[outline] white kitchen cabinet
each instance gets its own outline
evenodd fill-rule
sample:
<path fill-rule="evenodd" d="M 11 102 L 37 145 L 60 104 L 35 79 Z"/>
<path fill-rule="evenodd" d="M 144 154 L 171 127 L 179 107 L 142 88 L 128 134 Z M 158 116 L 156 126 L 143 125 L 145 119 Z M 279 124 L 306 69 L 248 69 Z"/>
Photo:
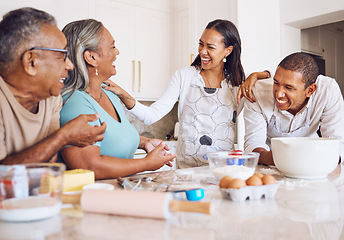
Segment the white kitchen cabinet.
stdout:
<path fill-rule="evenodd" d="M 116 61 L 117 74 L 111 79 L 118 84 L 138 100 L 155 100 L 160 97 L 168 82 L 171 75 L 170 66 L 171 62 L 170 33 L 170 20 L 169 1 L 162 1 L 167 4 L 156 5 L 152 0 L 147 2 L 146 6 L 142 6 L 142 1 L 125 1 L 97 0 L 95 3 L 95 18 L 102 22 L 106 28 L 110 31 L 114 38 L 118 49 L 120 53 Z M 157 11 L 157 6 L 162 8 Z"/>
<path fill-rule="evenodd" d="M 179 69 L 186 66 L 190 65 L 192 60 L 193 55 L 192 50 L 192 45 L 196 45 L 192 40 L 190 31 L 190 26 L 189 21 L 190 17 L 188 5 L 188 1 L 177 0 L 175 2 L 173 20 L 173 33 L 174 39 L 172 47 L 174 48 L 172 71 L 174 72 Z"/>
<path fill-rule="evenodd" d="M 55 16 L 61 29 L 69 22 L 81 19 L 94 18 L 102 22 L 107 29 L 109 29 L 115 40 L 120 53 L 116 61 L 117 73 L 112 79 L 126 90 L 134 97 L 140 100 L 155 100 L 160 97 L 168 82 L 171 76 L 171 36 L 170 5 L 172 0 L 62 0 L 21 0 L 19 1 L 11 1 L 4 3 L 0 11 L 1 15 L 16 8 L 27 6 L 35 7 L 48 12 Z"/>
<path fill-rule="evenodd" d="M 306 30 L 301 30 L 301 46 L 302 50 L 316 55 L 322 56 L 323 54 L 323 50 L 320 45 L 320 27 L 313 27 L 315 28 L 304 29 Z"/>
<path fill-rule="evenodd" d="M 335 22 L 331 24 L 329 24 L 306 29 L 301 30 L 301 43 L 302 51 L 318 55 L 323 57 L 325 61 L 325 73 L 326 75 L 336 79 L 341 89 L 343 95 L 344 97 L 344 68 L 342 67 L 344 63 L 344 36 Z"/>
<path fill-rule="evenodd" d="M 31 7 L 39 9 L 45 11 L 54 16 L 57 22 L 58 27 L 61 29 L 69 22 L 85 18 L 87 18 L 89 13 L 89 8 L 88 1 L 82 0 L 25 0 L 7 1 L 1 0 L 1 4 L 0 13 L 1 19 L 4 14 L 15 9 L 25 7 Z"/>

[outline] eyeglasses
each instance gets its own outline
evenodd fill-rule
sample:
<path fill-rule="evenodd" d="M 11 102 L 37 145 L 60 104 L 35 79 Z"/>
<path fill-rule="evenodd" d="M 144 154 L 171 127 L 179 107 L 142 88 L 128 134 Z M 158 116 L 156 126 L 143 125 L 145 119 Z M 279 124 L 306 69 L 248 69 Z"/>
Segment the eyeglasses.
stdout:
<path fill-rule="evenodd" d="M 68 50 L 64 49 L 51 48 L 39 47 L 33 47 L 31 48 L 27 51 L 36 50 L 46 50 L 51 51 L 60 52 L 64 53 L 64 60 L 65 62 L 68 55 Z"/>

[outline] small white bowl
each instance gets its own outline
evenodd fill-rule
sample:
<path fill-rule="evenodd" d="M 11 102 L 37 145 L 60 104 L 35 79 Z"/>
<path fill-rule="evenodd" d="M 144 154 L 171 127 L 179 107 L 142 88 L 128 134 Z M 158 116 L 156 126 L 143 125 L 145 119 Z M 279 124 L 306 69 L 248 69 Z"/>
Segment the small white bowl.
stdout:
<path fill-rule="evenodd" d="M 325 178 L 330 173 L 337 167 L 339 161 L 340 147 L 340 140 L 336 138 L 288 137 L 283 138 L 271 138 L 271 148 L 274 162 L 277 168 L 286 176 L 294 178 L 315 179 Z"/>
<path fill-rule="evenodd" d="M 114 190 L 115 187 L 111 184 L 105 183 L 91 183 L 93 184 L 88 184 L 83 186 L 83 191 L 87 189 L 99 189 L 110 190 Z"/>

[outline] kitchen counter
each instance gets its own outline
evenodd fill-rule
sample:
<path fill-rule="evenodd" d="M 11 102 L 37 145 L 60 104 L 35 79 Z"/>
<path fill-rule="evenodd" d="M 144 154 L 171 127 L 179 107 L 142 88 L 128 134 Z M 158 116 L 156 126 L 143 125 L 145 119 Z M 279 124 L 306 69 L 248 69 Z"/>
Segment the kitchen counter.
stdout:
<path fill-rule="evenodd" d="M 147 190 L 151 190 L 161 183 L 169 183 L 171 189 L 189 189 L 197 187 L 205 188 L 205 198 L 201 201 L 211 201 L 214 209 L 212 215 L 182 212 L 173 213 L 172 217 L 167 220 L 162 220 L 95 214 L 82 213 L 79 208 L 63 210 L 59 216 L 41 221 L 26 223 L 10 223 L 0 222 L 0 239 L 46 239 L 50 240 L 61 239 L 139 239 L 198 239 L 238 239 L 273 240 L 277 239 L 328 240 L 344 239 L 344 165 L 339 165 L 326 179 L 316 180 L 307 180 L 287 178 L 275 168 L 259 166 L 257 172 L 274 175 L 279 185 L 274 199 L 247 200 L 243 202 L 234 202 L 223 198 L 217 186 L 212 184 L 211 174 L 208 167 L 174 170 L 134 176 L 136 177 L 144 176 L 154 178 L 153 182 L 145 182 L 141 186 Z M 111 183 L 119 188 L 118 180 L 106 180 L 101 182 Z M 184 198 L 183 194 L 178 196 Z"/>

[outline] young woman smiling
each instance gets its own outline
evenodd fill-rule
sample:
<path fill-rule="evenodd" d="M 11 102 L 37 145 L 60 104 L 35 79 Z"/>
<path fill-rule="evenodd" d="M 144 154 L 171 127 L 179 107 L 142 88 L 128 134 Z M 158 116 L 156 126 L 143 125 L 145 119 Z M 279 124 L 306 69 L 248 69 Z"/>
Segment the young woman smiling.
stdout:
<path fill-rule="evenodd" d="M 151 124 L 157 121 L 167 114 L 178 100 L 178 114 L 180 129 L 177 146 L 177 167 L 180 168 L 200 166 L 209 164 L 205 156 L 210 146 L 214 150 L 233 150 L 236 131 L 236 117 L 242 108 L 242 103 L 239 107 L 236 100 L 240 85 L 245 79 L 244 71 L 242 67 L 240 58 L 241 52 L 241 40 L 237 29 L 233 23 L 227 20 L 215 20 L 208 24 L 199 41 L 198 55 L 191 66 L 180 69 L 173 76 L 163 95 L 149 107 L 142 105 L 134 99 L 125 91 L 111 81 L 105 81 L 107 86 L 103 88 L 113 91 L 133 114 L 146 124 Z M 257 76 L 261 78 L 267 77 L 267 73 L 263 72 Z M 244 91 L 241 95 L 248 97 L 248 92 Z M 252 86 L 247 83 L 247 87 Z"/>

